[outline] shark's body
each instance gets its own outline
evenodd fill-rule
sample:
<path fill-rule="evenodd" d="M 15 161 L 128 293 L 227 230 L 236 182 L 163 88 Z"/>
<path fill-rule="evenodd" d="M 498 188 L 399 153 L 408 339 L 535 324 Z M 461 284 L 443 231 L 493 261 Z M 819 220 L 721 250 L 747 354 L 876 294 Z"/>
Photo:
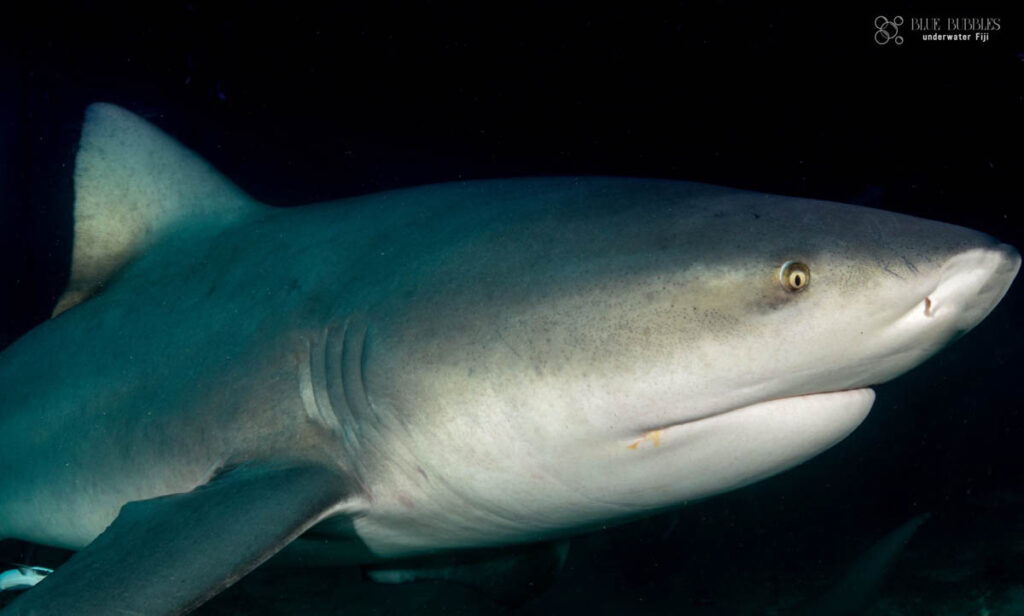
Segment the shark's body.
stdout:
<path fill-rule="evenodd" d="M 187 611 L 311 529 L 318 549 L 352 562 L 539 540 L 635 516 L 744 485 L 799 463 L 843 438 L 864 418 L 874 398 L 869 387 L 918 364 L 985 316 L 1004 294 L 1020 263 L 1015 251 L 978 232 L 880 211 L 681 182 L 589 178 L 471 182 L 398 191 L 300 208 L 276 209 L 256 204 L 167 137 L 120 109 L 99 104 L 89 113 L 76 169 L 76 234 L 71 281 L 54 317 L 0 354 L 0 486 L 0 535 L 85 551 L 11 607 L 15 611 L 77 609 L 79 614 L 129 608 L 155 614 Z M 125 581 L 102 575 L 115 565 L 133 572 Z M 151 558 L 143 539 L 161 546 Z M 187 581 L 168 585 L 166 571 Z"/>

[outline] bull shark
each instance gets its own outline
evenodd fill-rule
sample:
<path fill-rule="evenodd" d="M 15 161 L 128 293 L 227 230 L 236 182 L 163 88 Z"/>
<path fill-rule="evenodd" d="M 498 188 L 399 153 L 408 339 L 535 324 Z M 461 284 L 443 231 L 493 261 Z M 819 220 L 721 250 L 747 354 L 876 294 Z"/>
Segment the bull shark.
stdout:
<path fill-rule="evenodd" d="M 0 536 L 81 551 L 2 611 L 6 614 L 186 614 L 280 551 L 360 563 L 548 540 L 652 513 L 759 481 L 801 463 L 843 439 L 863 421 L 875 399 L 871 387 L 912 369 L 978 323 L 999 303 L 1021 265 L 1018 251 L 978 231 L 874 209 L 679 181 L 591 177 L 471 181 L 391 191 L 295 208 L 276 208 L 257 202 L 159 129 L 120 107 L 99 103 L 87 108 L 74 168 L 74 239 L 69 283 L 50 318 L 0 354 Z"/>

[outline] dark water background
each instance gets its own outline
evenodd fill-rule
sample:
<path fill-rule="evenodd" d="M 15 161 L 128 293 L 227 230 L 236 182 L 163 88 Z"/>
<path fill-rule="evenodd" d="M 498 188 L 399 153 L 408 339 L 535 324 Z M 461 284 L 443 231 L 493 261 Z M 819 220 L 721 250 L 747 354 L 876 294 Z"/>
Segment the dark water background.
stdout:
<path fill-rule="evenodd" d="M 66 279 L 70 247 L 70 173 L 83 105 L 96 100 L 115 102 L 141 114 L 194 149 L 261 201 L 287 206 L 399 187 L 459 179 L 539 175 L 602 174 L 675 178 L 874 206 L 973 227 L 1024 249 L 1024 14 L 1012 3 L 954 7 L 862 3 L 856 8 L 780 8 L 746 4 L 641 6 L 527 5 L 471 9 L 440 5 L 326 8 L 289 3 L 269 10 L 171 2 L 147 9 L 105 2 L 77 2 L 3 14 L 0 28 L 0 345 L 5 345 L 47 316 Z M 826 590 L 857 555 L 892 528 L 919 512 L 934 514 L 895 564 L 870 614 L 1023 614 L 1024 587 L 1024 378 L 1023 284 L 1019 280 L 996 311 L 973 332 L 919 369 L 878 390 L 877 403 L 865 424 L 840 445 L 793 471 L 744 490 L 575 541 L 565 571 L 549 591 L 517 613 L 781 614 Z M 440 583 L 387 587 L 364 583 L 356 570 L 255 573 L 199 613 L 484 614 L 504 610 L 468 589 Z M 910 36 L 902 47 L 874 43 L 876 15 L 1000 17 L 1001 29 L 986 43 L 925 43 Z M 7 555 L 25 547 L 7 542 Z"/>

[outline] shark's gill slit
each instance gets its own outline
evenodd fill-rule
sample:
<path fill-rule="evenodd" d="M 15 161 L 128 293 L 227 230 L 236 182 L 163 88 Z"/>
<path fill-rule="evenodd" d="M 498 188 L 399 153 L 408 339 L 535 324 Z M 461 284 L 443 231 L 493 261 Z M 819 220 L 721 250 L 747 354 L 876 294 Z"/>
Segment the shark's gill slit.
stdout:
<path fill-rule="evenodd" d="M 310 344 L 310 371 L 314 397 L 318 417 L 329 430 L 335 433 L 340 433 L 341 427 L 337 415 L 333 408 L 328 389 L 328 357 L 330 329 L 329 325 L 324 328 L 324 333 L 322 339 L 313 339 Z"/>
<path fill-rule="evenodd" d="M 305 343 L 305 348 L 298 352 L 298 382 L 300 399 L 307 414 L 310 418 L 316 420 L 318 416 L 317 406 L 315 401 L 314 386 L 312 380 L 312 343 L 308 339 L 304 341 Z"/>
<path fill-rule="evenodd" d="M 316 422 L 325 426 L 330 430 L 336 432 L 341 431 L 341 426 L 328 397 L 326 385 L 327 374 L 326 358 L 325 354 L 320 352 L 315 339 L 305 339 L 305 350 L 300 351 L 299 364 L 299 379 L 300 397 L 307 415 Z M 326 337 L 322 343 L 327 346 Z"/>
<path fill-rule="evenodd" d="M 348 319 L 342 325 L 333 324 L 328 326 L 325 335 L 325 386 L 333 412 L 343 426 L 351 425 L 353 417 L 345 396 L 344 383 L 344 362 L 345 344 L 348 328 Z"/>
<path fill-rule="evenodd" d="M 366 368 L 368 359 L 369 331 L 369 323 L 364 323 L 362 334 L 360 349 L 359 366 L 359 387 L 362 395 L 362 399 L 368 411 L 377 412 L 370 397 L 366 381 Z"/>
<path fill-rule="evenodd" d="M 352 333 L 356 325 L 353 317 L 348 316 L 342 325 L 333 327 L 333 335 L 328 335 L 328 348 L 327 356 L 330 363 L 327 382 L 328 394 L 332 401 L 332 407 L 341 424 L 341 434 L 346 450 L 350 451 L 356 448 L 360 436 L 357 427 L 359 419 L 358 408 L 353 401 L 351 389 Z"/>
<path fill-rule="evenodd" d="M 367 331 L 367 327 L 364 321 L 357 317 L 352 317 L 346 329 L 342 363 L 342 379 L 346 402 L 351 413 L 356 416 L 365 418 L 368 410 L 368 400 L 365 393 L 362 368 L 365 361 L 364 352 L 364 345 Z"/>

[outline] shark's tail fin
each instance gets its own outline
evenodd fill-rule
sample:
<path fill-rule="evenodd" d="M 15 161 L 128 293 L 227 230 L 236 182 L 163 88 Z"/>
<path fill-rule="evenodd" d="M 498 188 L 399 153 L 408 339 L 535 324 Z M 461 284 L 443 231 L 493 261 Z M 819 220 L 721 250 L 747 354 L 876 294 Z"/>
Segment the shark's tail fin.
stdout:
<path fill-rule="evenodd" d="M 75 165 L 74 180 L 75 199 L 72 267 L 68 286 L 54 310 L 55 316 L 96 293 L 103 283 L 152 243 L 185 225 L 226 224 L 260 211 L 260 206 L 198 156 L 140 117 L 112 104 L 96 103 L 87 108 Z"/>

